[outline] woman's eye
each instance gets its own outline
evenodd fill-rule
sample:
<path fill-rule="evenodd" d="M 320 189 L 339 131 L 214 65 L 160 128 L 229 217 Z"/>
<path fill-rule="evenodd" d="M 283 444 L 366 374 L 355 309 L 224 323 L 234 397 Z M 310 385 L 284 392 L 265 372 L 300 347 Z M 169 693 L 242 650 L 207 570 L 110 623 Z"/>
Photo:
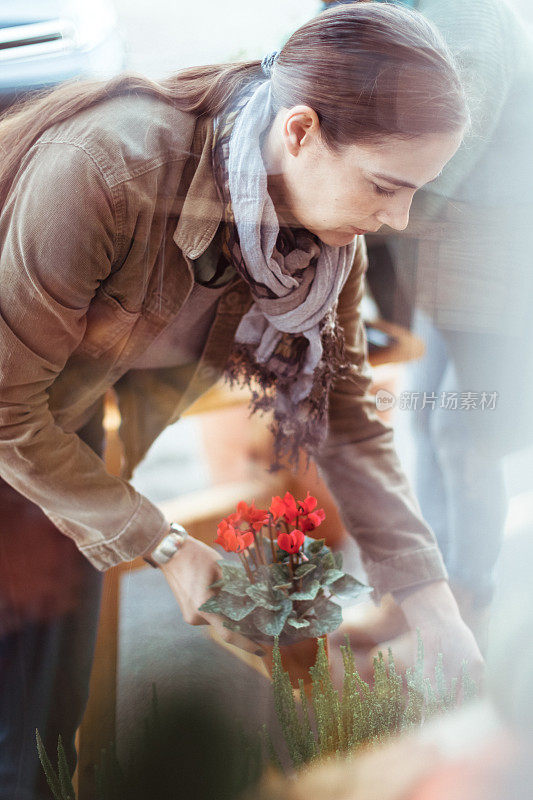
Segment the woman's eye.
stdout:
<path fill-rule="evenodd" d="M 375 190 L 377 194 L 382 195 L 380 196 L 390 197 L 394 196 L 395 192 L 390 190 L 387 190 L 381 187 L 376 184 L 373 184 Z"/>

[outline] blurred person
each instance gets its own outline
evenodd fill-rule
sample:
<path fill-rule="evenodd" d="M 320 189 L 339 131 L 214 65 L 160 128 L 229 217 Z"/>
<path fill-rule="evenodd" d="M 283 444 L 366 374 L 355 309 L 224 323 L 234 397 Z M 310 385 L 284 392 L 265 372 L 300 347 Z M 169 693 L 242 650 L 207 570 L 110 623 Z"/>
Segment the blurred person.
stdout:
<path fill-rule="evenodd" d="M 397 401 L 409 415 L 415 446 L 415 492 L 425 518 L 436 534 L 461 611 L 483 646 L 494 587 L 494 568 L 500 551 L 508 505 L 503 457 L 533 442 L 533 424 L 527 399 L 533 395 L 533 350 L 529 325 L 529 306 L 533 291 L 533 150 L 533 52 L 531 34 L 504 0 L 413 0 L 408 4 L 428 18 L 437 28 L 460 63 L 470 102 L 472 125 L 462 145 L 436 181 L 424 187 L 414 200 L 409 225 L 401 234 L 385 229 L 379 240 L 369 239 L 370 261 L 368 281 L 385 317 L 407 325 L 415 305 L 412 328 L 423 340 L 427 350 L 423 360 L 408 367 L 405 383 L 407 391 Z M 369 638 L 373 624 L 377 635 L 393 637 L 404 621 L 393 603 L 386 603 L 381 620 L 374 617 L 360 635 Z"/>
<path fill-rule="evenodd" d="M 221 376 L 256 386 L 251 408 L 273 413 L 274 469 L 285 461 L 294 465 L 302 448 L 317 461 L 362 552 L 367 574 L 378 596 L 392 591 L 411 630 L 421 629 L 430 661 L 443 648 L 452 674 L 466 657 L 479 669 L 481 657 L 474 638 L 460 616 L 434 536 L 423 519 L 394 450 L 392 430 L 376 416 L 360 309 L 366 260 L 363 234 L 385 225 L 404 230 L 415 191 L 438 176 L 459 145 L 469 120 L 464 91 L 450 54 L 433 27 L 415 12 L 369 2 L 330 10 L 302 26 L 277 53 L 260 61 L 191 68 L 156 84 L 140 76 L 121 76 L 110 81 L 68 84 L 16 108 L 0 121 L 0 243 L 0 468 L 3 501 L 11 514 L 2 517 L 0 580 L 4 627 L 1 640 L 0 799 L 19 800 L 47 797 L 33 745 L 37 726 L 50 753 L 62 733 L 72 771 L 75 764 L 74 733 L 85 709 L 103 571 L 140 555 L 161 569 L 188 623 L 216 625 L 227 640 L 254 651 L 258 645 L 223 628 L 217 616 L 198 612 L 219 572 L 217 552 L 169 523 L 157 508 L 127 481 L 157 435 Z M 103 396 L 113 387 L 121 410 L 125 463 L 122 478 L 108 475 L 101 457 Z M 390 181 L 402 183 L 402 192 L 390 191 Z"/>

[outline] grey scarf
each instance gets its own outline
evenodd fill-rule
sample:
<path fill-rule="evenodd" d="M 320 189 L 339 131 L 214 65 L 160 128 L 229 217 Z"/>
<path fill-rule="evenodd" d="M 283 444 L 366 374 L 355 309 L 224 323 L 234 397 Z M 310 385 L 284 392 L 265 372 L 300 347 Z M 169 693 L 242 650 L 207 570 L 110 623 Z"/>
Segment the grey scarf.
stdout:
<path fill-rule="evenodd" d="M 334 376 L 345 367 L 341 334 L 336 323 L 336 303 L 351 269 L 356 243 L 338 248 L 326 245 L 305 229 L 291 230 L 280 227 L 274 206 L 267 189 L 267 175 L 261 153 L 262 138 L 273 118 L 270 81 L 263 80 L 247 91 L 230 113 L 214 121 L 213 161 L 220 193 L 224 202 L 226 227 L 225 246 L 226 254 L 250 287 L 255 302 L 242 320 L 236 333 L 233 358 L 228 366 L 229 379 L 256 377 L 264 391 L 263 396 L 255 395 L 252 410 L 273 408 L 277 455 L 288 448 L 293 458 L 300 445 L 308 449 L 324 438 L 327 427 L 327 400 L 323 396 Z"/>

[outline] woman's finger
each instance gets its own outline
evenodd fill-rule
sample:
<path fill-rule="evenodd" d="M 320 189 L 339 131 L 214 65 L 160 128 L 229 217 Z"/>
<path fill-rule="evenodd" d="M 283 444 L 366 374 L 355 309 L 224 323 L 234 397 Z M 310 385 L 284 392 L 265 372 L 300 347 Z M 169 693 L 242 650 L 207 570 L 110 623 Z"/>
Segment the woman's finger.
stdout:
<path fill-rule="evenodd" d="M 408 630 L 407 621 L 400 607 L 395 602 L 391 595 L 385 595 L 378 607 L 371 603 L 364 603 L 343 611 L 344 620 L 340 628 L 333 634 L 337 639 L 344 638 L 347 634 L 354 648 L 369 648 L 385 641 L 395 638 Z"/>
<path fill-rule="evenodd" d="M 216 631 L 219 637 L 226 642 L 246 651 L 259 655 L 264 655 L 264 651 L 261 646 L 250 639 L 237 632 L 232 631 L 225 627 L 220 618 L 215 614 L 207 613 L 203 615 L 207 623 L 211 625 Z"/>

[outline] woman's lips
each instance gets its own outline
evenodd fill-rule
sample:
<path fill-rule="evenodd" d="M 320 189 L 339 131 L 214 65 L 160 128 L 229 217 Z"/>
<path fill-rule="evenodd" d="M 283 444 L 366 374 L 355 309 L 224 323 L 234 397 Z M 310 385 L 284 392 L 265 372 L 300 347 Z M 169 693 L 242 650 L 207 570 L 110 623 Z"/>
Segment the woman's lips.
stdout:
<path fill-rule="evenodd" d="M 346 229 L 338 229 L 337 233 L 341 235 L 352 236 L 359 235 L 363 235 L 369 232 L 368 230 L 352 227 Z"/>

